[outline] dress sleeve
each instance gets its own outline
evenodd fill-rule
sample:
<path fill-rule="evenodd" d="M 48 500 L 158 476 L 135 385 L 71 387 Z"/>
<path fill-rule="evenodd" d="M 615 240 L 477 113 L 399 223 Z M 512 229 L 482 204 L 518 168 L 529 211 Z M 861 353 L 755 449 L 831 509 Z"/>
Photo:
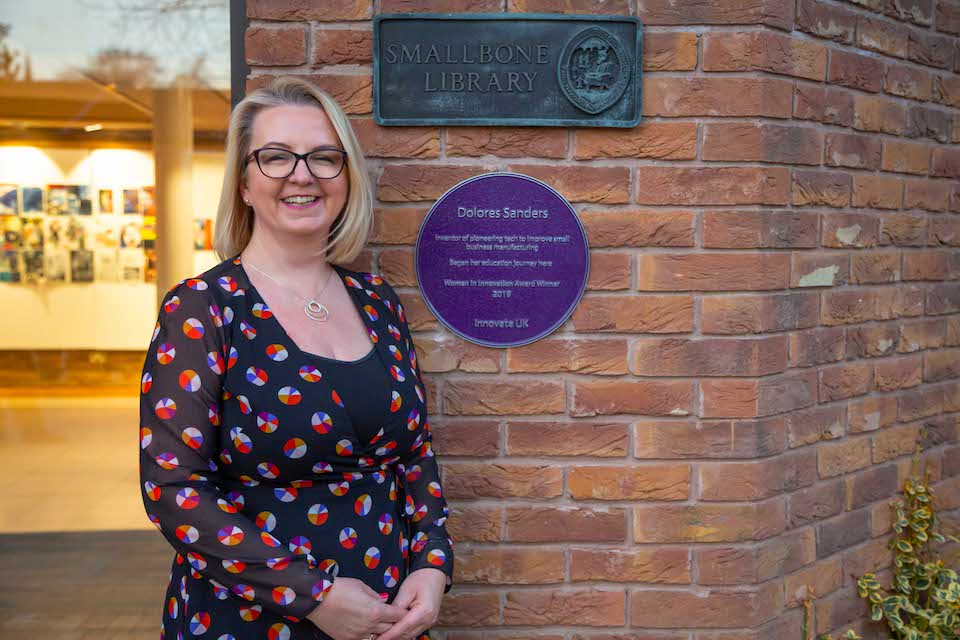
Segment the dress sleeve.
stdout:
<path fill-rule="evenodd" d="M 443 571 L 448 576 L 444 594 L 452 588 L 454 563 L 453 544 L 445 526 L 449 510 L 442 491 L 439 469 L 432 445 L 432 436 L 425 407 L 417 432 L 413 448 L 400 454 L 398 474 L 406 496 L 406 503 L 403 516 L 407 519 L 411 535 L 410 548 L 410 572 L 425 568 L 434 568 Z M 404 345 L 409 355 L 409 364 L 425 397 L 425 390 L 414 345 L 402 306 L 396 293 L 384 279 L 385 289 L 399 327 Z"/>
<path fill-rule="evenodd" d="M 311 555 L 288 553 L 288 541 L 282 541 L 257 526 L 219 485 L 220 472 L 215 457 L 218 451 L 224 374 L 232 364 L 224 328 L 224 316 L 204 282 L 192 280 L 173 289 L 164 299 L 143 370 L 140 401 L 140 478 L 145 508 L 150 519 L 179 554 L 178 561 L 187 560 L 195 577 L 201 575 L 212 582 L 218 598 L 228 598 L 228 592 L 255 605 L 297 621 L 305 617 L 321 602 L 331 587 L 335 577 L 320 569 Z"/>

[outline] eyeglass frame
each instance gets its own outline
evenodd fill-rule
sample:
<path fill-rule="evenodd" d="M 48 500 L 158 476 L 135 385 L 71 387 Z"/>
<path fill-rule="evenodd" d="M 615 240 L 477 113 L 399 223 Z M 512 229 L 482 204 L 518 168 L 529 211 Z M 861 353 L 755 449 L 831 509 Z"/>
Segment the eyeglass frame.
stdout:
<path fill-rule="evenodd" d="M 306 167 L 311 176 L 318 180 L 334 179 L 340 176 L 347 164 L 348 151 L 334 147 L 319 147 L 302 154 L 298 154 L 289 149 L 274 147 L 263 147 L 252 151 L 247 157 L 247 165 L 251 160 L 255 160 L 261 174 L 269 179 L 284 180 L 290 177 L 295 171 L 300 161 L 303 160 Z M 275 177 L 267 175 L 260 164 L 259 154 L 267 150 L 281 151 L 292 154 L 295 158 L 294 164 L 290 172 L 286 175 L 282 177 Z M 336 175 L 329 177 L 320 177 L 313 174 L 306 157 L 318 151 L 337 151 L 342 155 L 343 161 L 339 171 Z"/>

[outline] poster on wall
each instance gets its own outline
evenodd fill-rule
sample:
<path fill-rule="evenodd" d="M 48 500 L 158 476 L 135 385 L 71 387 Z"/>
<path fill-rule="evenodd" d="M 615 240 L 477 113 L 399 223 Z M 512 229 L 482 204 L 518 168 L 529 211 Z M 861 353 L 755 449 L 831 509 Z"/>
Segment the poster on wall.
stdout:
<path fill-rule="evenodd" d="M 0 215 L 6 216 L 19 214 L 19 206 L 18 187 L 14 184 L 0 184 Z"/>
<path fill-rule="evenodd" d="M 2 234 L 0 246 L 0 250 L 5 251 L 14 251 L 19 250 L 22 246 L 22 220 L 18 217 L 4 217 L 0 219 L 0 234 Z"/>
<path fill-rule="evenodd" d="M 23 282 L 29 284 L 35 284 L 44 280 L 44 260 L 42 251 L 36 251 L 30 250 L 22 252 L 23 272 Z"/>
<path fill-rule="evenodd" d="M 203 219 L 197 218 L 194 222 L 194 249 L 206 251 L 212 250 L 212 220 L 208 219 Z"/>
<path fill-rule="evenodd" d="M 118 225 L 116 220 L 109 218 L 101 218 L 96 221 L 94 240 L 94 248 L 99 249 L 105 248 L 114 249 L 119 248 L 119 238 L 121 225 Z"/>
<path fill-rule="evenodd" d="M 119 235 L 119 247 L 126 249 L 141 249 L 143 244 L 142 241 L 142 223 L 138 220 L 130 220 L 122 222 Z"/>
<path fill-rule="evenodd" d="M 94 253 L 94 273 L 96 282 L 117 282 L 121 281 L 119 267 L 119 257 L 116 249 L 96 249 Z"/>
<path fill-rule="evenodd" d="M 8 282 L 13 283 L 20 282 L 19 251 L 4 250 L 0 252 L 0 282 Z"/>
<path fill-rule="evenodd" d="M 140 214 L 139 197 L 139 189 L 123 189 L 123 214 Z"/>
<path fill-rule="evenodd" d="M 112 189 L 100 189 L 98 192 L 98 196 L 99 214 L 114 214 L 114 195 Z"/>
<path fill-rule="evenodd" d="M 94 251 L 85 249 L 70 250 L 70 267 L 71 281 L 76 283 L 79 282 L 89 283 L 94 281 Z"/>
<path fill-rule="evenodd" d="M 150 186 L 145 186 L 140 189 L 139 197 L 141 213 L 142 212 L 144 216 L 156 216 L 156 209 L 154 195 L 154 187 Z"/>
<path fill-rule="evenodd" d="M 39 187 L 23 187 L 21 193 L 21 202 L 23 215 L 38 215 L 44 213 L 43 189 Z"/>
<path fill-rule="evenodd" d="M 145 260 L 145 256 L 142 250 L 136 249 L 122 249 L 118 251 L 120 278 L 125 282 L 144 282 Z"/>
<path fill-rule="evenodd" d="M 54 249 L 46 248 L 43 254 L 43 268 L 45 281 L 49 283 L 67 282 L 69 273 L 69 253 L 63 249 Z"/>

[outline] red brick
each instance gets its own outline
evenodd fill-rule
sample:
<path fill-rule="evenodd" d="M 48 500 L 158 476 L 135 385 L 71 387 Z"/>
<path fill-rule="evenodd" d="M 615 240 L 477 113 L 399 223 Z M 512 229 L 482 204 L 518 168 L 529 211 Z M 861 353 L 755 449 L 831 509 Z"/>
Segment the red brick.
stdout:
<path fill-rule="evenodd" d="M 783 532 L 785 525 L 785 504 L 782 498 L 758 502 L 739 504 L 706 504 L 688 505 L 664 503 L 643 505 L 634 507 L 633 530 L 635 543 L 713 542 L 735 542 L 761 540 L 775 536 Z"/>
<path fill-rule="evenodd" d="M 848 512 L 819 524 L 817 528 L 817 558 L 826 558 L 837 552 L 854 546 L 868 539 L 870 535 L 869 510 L 863 509 L 858 511 Z"/>
<path fill-rule="evenodd" d="M 814 213 L 788 210 L 780 211 L 725 211 L 705 211 L 702 218 L 703 232 L 703 247 L 711 248 L 812 248 L 817 246 L 818 216 Z"/>
<path fill-rule="evenodd" d="M 449 415 L 491 415 L 520 414 L 525 415 L 559 413 L 565 410 L 565 396 L 564 387 L 561 382 L 534 382 L 517 380 L 483 381 L 471 378 L 445 381 L 443 393 L 444 412 Z"/>
<path fill-rule="evenodd" d="M 373 119 L 351 119 L 352 126 L 365 155 L 369 157 L 384 158 L 438 158 L 440 149 L 439 132 L 434 129 L 419 127 L 380 127 Z"/>
<path fill-rule="evenodd" d="M 886 73 L 883 83 L 884 91 L 890 94 L 921 101 L 930 100 L 932 93 L 932 77 L 929 72 L 904 65 L 889 65 L 886 69 Z"/>
<path fill-rule="evenodd" d="M 507 367 L 510 372 L 570 372 L 617 375 L 627 373 L 627 341 L 620 339 L 576 339 L 548 338 L 524 346 L 507 349 Z"/>
<path fill-rule="evenodd" d="M 366 72 L 361 73 L 318 73 L 301 76 L 306 80 L 312 83 L 333 97 L 344 111 L 349 115 L 362 114 L 369 114 L 372 110 L 372 76 Z M 262 87 L 267 86 L 279 76 L 268 74 L 247 77 L 246 89 L 248 93 Z"/>
<path fill-rule="evenodd" d="M 439 616 L 439 624 L 446 625 L 476 627 L 497 624 L 500 618 L 500 597 L 496 592 L 465 592 L 452 594 L 443 599 Z"/>
<path fill-rule="evenodd" d="M 898 482 L 897 466 L 893 464 L 868 468 L 844 478 L 846 497 L 846 509 L 852 511 L 868 505 L 879 500 L 886 500 L 890 498 L 897 492 Z"/>
<path fill-rule="evenodd" d="M 769 583 L 755 590 L 747 591 L 724 591 L 713 589 L 706 592 L 668 591 L 649 590 L 635 591 L 631 594 L 631 625 L 635 627 L 662 628 L 687 627 L 720 628 L 754 627 L 773 619 L 783 609 L 783 593 L 779 584 Z"/>
<path fill-rule="evenodd" d="M 816 371 L 801 371 L 763 378 L 719 379 L 706 379 L 701 381 L 702 405 L 701 416 L 706 417 L 752 417 L 765 416 L 797 409 L 815 404 L 817 400 Z"/>
<path fill-rule="evenodd" d="M 926 138 L 944 143 L 954 141 L 955 135 L 952 135 L 954 126 L 951 114 L 942 110 L 922 105 L 911 105 L 907 112 L 907 123 L 904 135 L 911 138 Z"/>
<path fill-rule="evenodd" d="M 819 483 L 791 494 L 788 498 L 787 513 L 788 528 L 792 529 L 799 528 L 836 515 L 844 511 L 844 489 L 841 478 L 833 481 Z"/>
<path fill-rule="evenodd" d="M 702 333 L 707 334 L 746 334 L 806 328 L 816 326 L 819 312 L 818 296 L 816 292 L 757 295 L 724 295 L 704 297 L 701 302 L 702 322 Z"/>
<path fill-rule="evenodd" d="M 923 175 L 929 171 L 932 145 L 924 143 L 912 142 L 897 140 L 886 141 L 884 145 L 882 167 L 883 171 L 918 174 Z"/>
<path fill-rule="evenodd" d="M 835 248 L 855 247 L 860 248 L 874 247 L 878 244 L 879 232 L 879 221 L 876 215 L 860 213 L 831 213 L 822 216 L 822 232 L 821 243 L 824 247 Z"/>
<path fill-rule="evenodd" d="M 948 33 L 956 35 L 960 35 L 960 4 L 947 0 L 936 3 L 936 13 L 935 24 L 937 31 Z"/>
<path fill-rule="evenodd" d="M 590 291 L 613 291 L 630 289 L 632 274 L 632 257 L 629 253 L 593 252 L 590 258 L 590 266 L 588 280 L 585 288 Z"/>
<path fill-rule="evenodd" d="M 474 344 L 448 334 L 437 337 L 418 337 L 416 341 L 418 350 L 420 354 L 420 366 L 422 371 L 432 373 L 442 373 L 456 371 L 483 373 L 493 373 L 500 370 L 500 355 L 499 350 Z"/>
<path fill-rule="evenodd" d="M 861 326 L 848 328 L 846 332 L 846 356 L 848 360 L 860 358 L 874 358 L 889 355 L 895 353 L 898 340 L 897 328 L 894 323 L 886 323 L 877 325 Z"/>
<path fill-rule="evenodd" d="M 674 459 L 697 458 L 719 459 L 764 457 L 783 452 L 785 445 L 785 433 L 783 418 L 769 418 L 758 420 L 706 420 L 701 422 L 685 421 L 639 421 L 635 427 L 635 457 L 646 459 Z"/>
<path fill-rule="evenodd" d="M 396 245 L 410 245 L 415 244 L 421 226 L 429 209 L 416 207 L 392 207 L 374 209 L 374 224 L 370 242 L 375 244 Z"/>
<path fill-rule="evenodd" d="M 695 168 L 681 167 L 641 166 L 637 169 L 636 202 L 640 204 L 671 205 L 686 205 L 787 204 L 789 199 L 789 169 L 781 167 L 705 167 Z"/>
<path fill-rule="evenodd" d="M 619 210 L 611 211 L 588 209 L 580 212 L 579 217 L 585 228 L 590 248 L 611 247 L 636 247 L 653 246 L 676 247 L 694 247 L 694 215 L 692 211 L 682 210 L 665 211 L 652 209 Z"/>
<path fill-rule="evenodd" d="M 713 544 L 694 549 L 694 560 L 698 570 L 698 584 L 707 585 L 725 585 L 756 584 L 775 578 L 813 562 L 816 558 L 815 536 L 812 528 L 786 533 L 776 538 L 747 546 L 720 546 Z"/>
<path fill-rule="evenodd" d="M 539 584 L 559 583 L 564 581 L 564 554 L 562 550 L 550 550 L 530 548 L 499 547 L 501 548 L 457 548 L 455 582 L 462 584 Z"/>
<path fill-rule="evenodd" d="M 569 542 L 624 542 L 626 535 L 626 513 L 624 509 L 615 507 L 596 509 L 563 506 L 559 507 L 531 506 L 508 506 L 506 520 L 508 540 L 518 542 L 544 542 L 548 543 Z"/>
<path fill-rule="evenodd" d="M 953 48 L 954 39 L 948 36 L 938 35 L 910 29 L 907 46 L 907 56 L 912 62 L 943 69 L 951 69 L 954 53 Z"/>
<path fill-rule="evenodd" d="M 855 254 L 851 256 L 852 283 L 859 284 L 873 284 L 895 282 L 901 279 L 901 251 L 880 251 Z M 884 232 L 890 231 L 884 228 Z"/>
<path fill-rule="evenodd" d="M 657 465 L 634 466 L 626 467 L 622 465 L 614 466 L 579 465 L 569 468 L 567 481 L 570 496 L 575 500 L 632 500 L 655 501 L 675 501 L 688 499 L 690 490 L 690 466 L 683 464 L 661 464 Z"/>
<path fill-rule="evenodd" d="M 819 391 L 819 401 L 824 402 L 845 399 L 859 395 L 864 395 L 870 391 L 872 375 L 872 366 L 865 362 L 858 362 L 822 368 Z"/>
<path fill-rule="evenodd" d="M 832 51 L 827 80 L 831 83 L 871 92 L 879 92 L 882 87 L 882 79 L 884 74 L 885 66 L 879 59 L 837 49 Z"/>
<path fill-rule="evenodd" d="M 890 566 L 892 561 L 892 553 L 886 540 L 882 539 L 868 541 L 864 545 L 844 551 L 842 557 L 844 575 L 852 582 L 867 573 L 877 573 L 881 570 Z"/>
<path fill-rule="evenodd" d="M 295 66 L 304 64 L 306 60 L 306 28 L 302 25 L 290 25 L 276 28 L 252 26 L 247 29 L 245 36 L 245 53 L 247 63 L 251 65 L 272 66 Z"/>
<path fill-rule="evenodd" d="M 502 530 L 503 508 L 499 507 L 464 505 L 453 504 L 451 508 L 451 514 L 447 524 L 450 535 L 459 542 L 497 542 L 503 540 Z"/>
<path fill-rule="evenodd" d="M 815 128 L 738 122 L 739 123 L 708 123 L 704 125 L 704 139 L 701 158 L 710 161 L 747 161 L 813 165 L 820 165 L 823 153 L 823 133 Z"/>
<path fill-rule="evenodd" d="M 877 464 L 913 453 L 919 430 L 918 424 L 902 424 L 880 430 L 873 437 L 873 463 Z"/>
<path fill-rule="evenodd" d="M 933 176 L 960 179 L 960 149 L 956 149 L 948 147 L 938 147 L 933 150 L 933 157 L 930 174 Z"/>
<path fill-rule="evenodd" d="M 950 194 L 950 187 L 948 183 L 926 179 L 906 180 L 906 189 L 904 201 L 904 208 L 911 209 L 923 209 L 928 211 L 939 212 L 946 211 Z"/>
<path fill-rule="evenodd" d="M 917 215 L 901 213 L 888 213 L 879 217 L 882 224 L 881 233 L 881 244 L 900 246 L 924 246 L 927 242 L 927 229 L 928 217 L 923 215 Z"/>
<path fill-rule="evenodd" d="M 476 463 L 446 462 L 444 466 L 444 496 L 453 499 L 472 499 L 522 497 L 533 498 L 555 498 L 563 493 L 563 472 L 562 467 L 539 465 Z"/>
<path fill-rule="evenodd" d="M 698 56 L 697 52 L 699 36 L 694 32 L 656 32 L 646 31 L 643 38 L 643 71 L 693 71 L 696 67 Z"/>
<path fill-rule="evenodd" d="M 604 296 L 585 296 L 570 317 L 575 331 L 662 333 L 690 332 L 693 328 L 693 301 L 690 295 L 639 295 L 635 296 L 608 295 Z"/>
<path fill-rule="evenodd" d="M 913 352 L 923 349 L 937 349 L 947 344 L 946 340 L 947 334 L 947 322 L 941 318 L 926 318 L 915 320 L 909 320 L 898 323 L 898 327 L 900 331 L 900 337 L 897 352 Z"/>
<path fill-rule="evenodd" d="M 380 272 L 385 278 L 395 286 L 405 286 L 412 287 L 417 286 L 417 280 L 415 270 L 413 250 L 409 248 L 396 248 L 382 250 L 378 260 Z"/>
<path fill-rule="evenodd" d="M 878 295 L 875 291 L 867 289 L 858 289 L 854 290 L 826 291 L 821 294 L 821 323 L 828 326 L 833 326 L 841 324 L 851 324 L 869 321 L 879 318 L 878 307 Z"/>
<path fill-rule="evenodd" d="M 312 20 L 321 21 L 348 21 L 369 19 L 372 15 L 372 6 L 368 0 L 331 0 L 320 5 L 306 0 L 250 0 L 246 6 L 248 18 L 283 21 L 308 21 Z"/>
<path fill-rule="evenodd" d="M 426 13 L 449 12 L 453 13 L 474 12 L 496 12 L 501 10 L 501 0 L 380 0 L 379 13 Z"/>
<path fill-rule="evenodd" d="M 789 256 L 781 253 L 756 254 L 750 253 L 709 253 L 663 254 L 638 255 L 638 289 L 650 291 L 675 291 L 698 290 L 717 291 L 740 290 L 765 290 L 786 288 L 789 280 Z"/>
<path fill-rule="evenodd" d="M 845 411 L 843 406 L 816 406 L 809 409 L 793 412 L 786 417 L 786 423 L 789 448 L 796 448 L 818 442 L 822 440 L 833 440 L 844 436 Z"/>
<path fill-rule="evenodd" d="M 628 425 L 621 423 L 602 423 L 587 421 L 563 422 L 553 422 L 510 420 L 507 425 L 506 454 L 513 456 L 578 456 L 601 457 L 624 457 L 627 452 L 628 437 L 627 433 Z"/>
<path fill-rule="evenodd" d="M 939 315 L 951 313 L 955 313 L 960 310 L 960 283 L 943 283 L 930 286 L 927 292 L 927 297 L 924 308 L 926 315 Z"/>
<path fill-rule="evenodd" d="M 900 19 L 909 21 L 919 25 L 930 26 L 933 22 L 933 0 L 902 0 L 894 3 L 892 16 Z"/>
<path fill-rule="evenodd" d="M 933 87 L 933 99 L 943 105 L 955 107 L 960 107 L 960 80 L 954 76 L 945 76 L 937 75 L 933 77 L 934 84 Z"/>
<path fill-rule="evenodd" d="M 830 287 L 845 284 L 849 278 L 848 255 L 825 254 L 805 252 L 796 252 L 791 255 L 791 279 L 790 286 L 794 288 L 817 287 Z"/>
<path fill-rule="evenodd" d="M 446 148 L 448 156 L 483 156 L 490 155 L 507 158 L 529 157 L 560 158 L 565 157 L 567 148 L 567 131 L 537 127 L 511 127 L 507 128 L 487 127 L 452 127 L 447 130 Z"/>
<path fill-rule="evenodd" d="M 796 25 L 799 30 L 815 36 L 846 44 L 853 44 L 858 15 L 843 8 L 814 0 L 800 0 L 797 5 Z"/>
<path fill-rule="evenodd" d="M 498 421 L 486 420 L 452 420 L 439 417 L 433 417 L 430 422 L 433 438 L 433 447 L 439 454 L 476 457 L 494 457 L 499 453 L 500 427 Z"/>
<path fill-rule="evenodd" d="M 880 169 L 882 149 L 882 142 L 874 137 L 860 134 L 828 133 L 825 140 L 826 148 L 826 157 L 825 164 L 832 166 L 866 169 Z"/>
<path fill-rule="evenodd" d="M 794 118 L 801 120 L 810 120 L 827 124 L 832 124 L 844 126 L 852 126 L 854 114 L 854 94 L 848 90 L 836 87 L 817 85 L 798 85 L 795 90 L 796 96 L 796 105 L 794 111 Z"/>
<path fill-rule="evenodd" d="M 950 275 L 950 261 L 953 256 L 951 251 L 913 251 L 904 253 L 903 280 L 908 281 L 926 280 L 939 281 L 947 280 Z"/>
<path fill-rule="evenodd" d="M 930 237 L 931 244 L 932 243 L 954 247 L 960 246 L 960 218 L 955 216 L 951 218 L 936 217 L 931 220 Z M 956 264 L 954 260 L 952 270 L 956 272 Z M 954 251 L 951 255 L 955 257 L 957 255 Z"/>
<path fill-rule="evenodd" d="M 817 449 L 818 461 L 818 470 L 821 478 L 828 478 L 852 472 L 869 466 L 871 461 L 870 444 L 869 438 L 862 437 L 858 438 L 848 438 L 833 444 L 824 444 Z"/>
<path fill-rule="evenodd" d="M 573 385 L 574 399 L 570 415 L 581 416 L 608 415 L 625 413 L 656 416 L 671 415 L 689 415 L 693 408 L 693 389 L 690 382 L 681 380 L 624 380 L 606 381 L 578 380 Z"/>
<path fill-rule="evenodd" d="M 573 202 L 588 202 L 612 204 L 629 202 L 630 192 L 630 170 L 625 167 L 561 166 L 537 165 L 509 165 L 509 171 L 528 175 L 544 182 L 556 189 L 566 199 Z"/>
<path fill-rule="evenodd" d="M 793 204 L 800 206 L 810 205 L 814 206 L 849 207 L 851 191 L 851 175 L 834 171 L 795 170 L 793 174 L 792 189 L 792 198 Z"/>
<path fill-rule="evenodd" d="M 357 28 L 332 29 L 322 25 L 314 28 L 313 33 L 313 53 L 311 62 L 315 65 L 350 64 L 363 64 L 372 62 L 373 56 L 373 33 L 371 29 Z"/>
<path fill-rule="evenodd" d="M 704 50 L 703 71 L 764 71 L 820 81 L 825 80 L 827 65 L 827 48 L 818 43 L 794 38 L 772 32 L 706 32 L 704 39 Z"/>
<path fill-rule="evenodd" d="M 758 461 L 738 462 L 705 462 L 699 464 L 700 500 L 705 501 L 746 501 L 763 499 L 810 485 L 816 481 L 816 456 L 812 450 L 801 450 L 785 455 Z"/>
<path fill-rule="evenodd" d="M 750 3 L 731 4 L 722 0 L 707 0 L 682 6 L 668 0 L 637 0 L 637 15 L 645 25 L 702 25 L 725 24 L 760 24 L 787 29 L 792 26 L 793 8 L 772 0 L 762 0 Z"/>
<path fill-rule="evenodd" d="M 667 160 L 690 160 L 696 158 L 697 134 L 697 124 L 693 122 L 646 122 L 630 130 L 616 129 L 577 130 L 575 134 L 575 158 L 580 159 L 613 158 L 647 158 Z"/>
<path fill-rule="evenodd" d="M 621 627 L 625 622 L 625 590 L 590 590 L 558 591 L 528 590 L 507 593 L 504 611 L 504 625 L 572 625 L 602 627 L 607 626 Z"/>
<path fill-rule="evenodd" d="M 903 181 L 897 177 L 879 175 L 857 174 L 853 180 L 853 207 L 860 207 L 890 209 L 899 209 L 902 204 Z"/>
<path fill-rule="evenodd" d="M 860 49 L 879 52 L 890 56 L 902 58 L 906 57 L 908 36 L 910 29 L 905 25 L 886 20 L 876 18 L 862 17 L 858 23 L 857 38 L 857 44 Z"/>
<path fill-rule="evenodd" d="M 906 108 L 901 101 L 879 96 L 857 94 L 854 98 L 854 108 L 853 127 L 859 130 L 872 132 L 887 133 L 893 135 L 903 135 L 906 130 Z"/>
<path fill-rule="evenodd" d="M 711 338 L 693 340 L 685 338 L 640 338 L 634 341 L 631 371 L 636 376 L 756 376 L 785 371 L 787 364 L 787 341 L 784 335 L 749 339 Z"/>
<path fill-rule="evenodd" d="M 392 164 L 384 167 L 378 183 L 377 198 L 382 202 L 403 202 L 436 200 L 446 192 L 449 188 L 466 179 L 487 172 L 488 168 L 481 166 L 467 166 L 424 164 L 405 165 L 401 164 Z"/>
<path fill-rule="evenodd" d="M 643 116 L 683 117 L 688 116 L 729 116 L 790 118 L 792 105 L 792 84 L 786 80 L 766 78 L 696 77 L 677 77 L 648 75 L 643 78 Z"/>
<path fill-rule="evenodd" d="M 785 577 L 784 582 L 784 589 L 786 596 L 786 606 L 791 607 L 801 605 L 805 599 L 826 596 L 842 586 L 843 580 L 842 564 L 840 557 L 834 557 L 815 563 Z"/>
<path fill-rule="evenodd" d="M 812 330 L 791 333 L 789 349 L 790 357 L 789 366 L 794 367 L 805 367 L 839 361 L 844 358 L 844 337 L 842 328 L 821 328 Z"/>
<path fill-rule="evenodd" d="M 573 549 L 571 553 L 571 578 L 574 582 L 581 581 L 603 581 L 666 584 L 690 584 L 689 551 L 682 547 L 660 547 L 651 549 Z"/>
<path fill-rule="evenodd" d="M 924 382 L 930 382 L 941 381 L 956 378 L 960 378 L 960 349 L 942 349 L 932 352 L 924 353 Z"/>

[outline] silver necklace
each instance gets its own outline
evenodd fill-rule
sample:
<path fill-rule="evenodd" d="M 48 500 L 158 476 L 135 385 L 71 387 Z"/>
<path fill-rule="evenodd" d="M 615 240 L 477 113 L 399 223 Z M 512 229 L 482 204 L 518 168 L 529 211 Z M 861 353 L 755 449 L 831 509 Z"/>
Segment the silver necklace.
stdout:
<path fill-rule="evenodd" d="M 306 301 L 304 308 L 304 312 L 310 319 L 321 322 L 327 321 L 331 315 L 330 311 L 322 304 L 315 300 L 326 288 L 329 283 L 335 269 L 331 268 L 325 283 L 321 289 L 312 299 L 305 296 L 271 276 L 248 261 L 244 260 L 243 263 L 249 266 L 272 281 Z"/>

